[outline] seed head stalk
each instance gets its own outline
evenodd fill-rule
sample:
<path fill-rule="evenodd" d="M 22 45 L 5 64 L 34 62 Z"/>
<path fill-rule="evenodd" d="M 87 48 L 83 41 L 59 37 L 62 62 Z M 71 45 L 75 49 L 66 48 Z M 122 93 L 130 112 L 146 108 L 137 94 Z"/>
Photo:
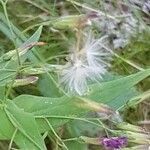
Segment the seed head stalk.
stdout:
<path fill-rule="evenodd" d="M 75 57 L 75 61 L 79 60 L 78 59 L 78 56 L 80 52 L 81 48 L 81 45 L 82 35 L 80 27 L 78 30 L 77 28 L 76 35 L 76 48 L 74 50 Z"/>

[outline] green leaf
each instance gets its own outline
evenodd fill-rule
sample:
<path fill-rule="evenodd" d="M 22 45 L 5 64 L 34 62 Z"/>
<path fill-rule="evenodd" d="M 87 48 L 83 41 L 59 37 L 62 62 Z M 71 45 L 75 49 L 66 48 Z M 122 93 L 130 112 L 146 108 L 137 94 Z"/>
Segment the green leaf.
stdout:
<path fill-rule="evenodd" d="M 78 115 L 86 112 L 88 110 L 83 108 L 77 105 L 81 103 L 81 105 L 85 103 L 86 102 L 81 102 L 83 101 L 78 98 L 74 98 L 63 96 L 65 97 L 58 98 L 40 97 L 28 95 L 22 95 L 15 98 L 14 101 L 17 106 L 23 109 L 27 112 L 31 113 L 35 116 L 41 132 L 43 132 L 49 130 L 50 130 L 44 119 L 45 118 L 47 118 L 49 120 L 53 127 L 57 127 L 62 125 L 65 123 L 71 118 L 77 117 Z"/>
<path fill-rule="evenodd" d="M 5 86 L 0 85 L 0 100 L 3 100 L 5 96 Z"/>
<path fill-rule="evenodd" d="M 16 46 L 18 47 L 23 46 L 21 45 L 25 42 L 26 44 L 30 42 L 36 42 L 38 41 L 41 34 L 42 28 L 42 26 L 38 28 L 36 32 L 31 36 L 32 37 L 28 39 L 20 30 L 11 23 L 12 31 L 13 29 L 13 35 L 10 31 L 9 26 L 8 27 L 7 21 L 4 15 L 2 14 L 4 13 L 0 13 L 0 31 L 3 32 L 4 35 L 12 41 L 15 41 L 16 42 Z M 35 55 L 32 53 L 35 52 L 36 54 L 36 49 L 34 48 L 32 48 L 30 52 L 30 54 L 28 54 L 28 56 L 30 60 L 31 61 L 35 62 L 39 62 L 39 61 Z"/>
<path fill-rule="evenodd" d="M 11 139 L 12 136 L 15 130 L 15 129 L 12 125 L 7 116 L 2 106 L 1 105 L 0 112 L 0 116 L 1 120 L 0 127 L 0 139 L 2 140 L 6 140 Z"/>
<path fill-rule="evenodd" d="M 18 66 L 18 64 L 17 60 L 13 60 L 11 59 L 8 61 L 3 60 L 3 55 L 0 59 L 0 85 L 5 85 L 10 82 L 15 78 Z M 26 47 L 24 46 L 27 45 L 31 43 L 36 42 L 38 41 L 42 30 L 42 27 L 38 27 L 40 28 L 27 40 L 24 44 L 22 44 L 20 48 L 22 47 Z M 34 54 L 33 56 L 32 51 L 30 51 L 22 57 L 21 58 L 22 63 L 24 62 L 27 57 L 28 57 L 33 61 L 35 62 L 37 59 L 35 59 Z"/>
<path fill-rule="evenodd" d="M 62 96 L 61 91 L 60 91 L 58 86 L 56 84 L 57 82 L 54 77 L 51 73 L 46 73 L 48 74 L 44 74 L 40 76 L 37 86 L 38 86 L 38 88 L 42 94 L 43 96 L 48 97 L 58 97 Z"/>
<path fill-rule="evenodd" d="M 19 144 L 18 145 L 22 147 L 22 146 L 26 148 L 27 149 L 44 150 L 46 150 L 46 148 L 43 140 L 41 135 L 40 134 L 39 130 L 38 132 L 38 127 L 35 120 L 34 116 L 32 114 L 25 112 L 21 109 L 16 106 L 12 101 L 8 101 L 7 103 L 7 107 L 6 107 L 5 111 L 9 120 L 12 124 L 18 131 L 16 134 L 19 133 L 19 134 L 21 133 L 24 137 L 23 136 L 21 140 L 18 136 L 20 135 L 16 135 L 16 136 L 15 140 L 18 140 L 15 142 Z"/>
<path fill-rule="evenodd" d="M 8 71 L 7 69 L 3 69 L 1 70 L 0 71 L 0 85 L 3 86 L 4 86 L 8 83 L 12 81 L 12 80 L 15 76 L 16 72 L 14 71 Z"/>
<path fill-rule="evenodd" d="M 87 144 L 83 144 L 82 142 L 82 144 L 76 141 L 72 141 L 70 142 L 65 142 L 66 145 L 69 150 L 88 150 L 88 145 Z"/>
<path fill-rule="evenodd" d="M 17 60 L 17 56 L 16 52 L 17 54 L 16 50 L 17 50 L 19 54 L 17 55 L 19 55 L 22 63 L 23 63 L 29 54 L 29 56 L 31 55 L 32 57 L 32 51 L 28 51 L 35 45 L 36 45 L 36 41 L 37 43 L 39 39 L 42 31 L 42 26 L 40 26 L 35 33 L 20 46 L 14 50 L 11 50 L 3 55 L 2 54 L 2 58 L 4 61 L 11 60 L 9 59 Z M 22 57 L 20 56 L 24 55 L 24 57 Z M 33 58 L 34 60 L 34 57 Z"/>
<path fill-rule="evenodd" d="M 17 97 L 14 100 L 15 104 L 19 107 L 24 109 L 27 112 L 29 112 L 35 115 L 36 116 L 75 116 L 77 113 L 77 116 L 80 112 L 84 111 L 75 104 L 79 101 L 79 98 L 75 98 L 64 96 L 59 98 L 41 97 L 29 95 L 22 95 Z"/>
<path fill-rule="evenodd" d="M 10 34 L 12 33 L 8 31 L 10 30 L 5 17 L 1 12 L 0 15 L 0 31 L 2 31 L 12 42 L 15 38 L 16 44 L 16 46 L 19 47 L 21 46 L 22 47 L 25 45 L 29 44 L 31 42 L 35 42 L 39 40 L 42 30 L 42 26 L 38 28 L 36 32 L 28 39 L 26 37 L 20 30 L 11 23 L 11 26 L 13 30 L 14 34 Z M 41 59 L 37 51 L 37 49 L 33 48 L 20 60 L 23 61 L 27 58 L 29 58 L 30 61 L 34 63 L 39 63 L 42 61 L 38 59 L 37 56 Z M 48 78 L 43 75 L 41 75 L 41 77 L 40 84 L 38 84 L 42 95 L 46 96 L 50 95 L 44 90 L 41 90 L 44 88 L 41 88 L 44 83 L 45 85 L 45 80 L 46 82 Z M 11 61 L 7 64 L 8 69 L 9 68 L 17 68 L 17 64 Z M 57 95 L 59 95 L 59 92 L 58 94 L 59 89 L 58 89 L 53 81 L 49 79 L 49 83 L 50 81 L 56 88 L 55 89 L 57 90 L 53 90 L 52 94 L 53 93 L 58 93 Z M 46 83 L 46 87 L 49 87 L 49 84 Z M 1 67 L 2 65 L 2 67 L 6 64 L 0 64 Z M 50 88 L 51 89 L 53 89 L 51 85 Z"/>
<path fill-rule="evenodd" d="M 14 101 L 16 105 L 25 111 L 31 113 L 35 116 L 37 123 L 39 126 L 40 132 L 44 132 L 48 130 L 50 130 L 47 123 L 46 124 L 45 118 L 49 120 L 49 121 L 53 127 L 58 127 L 62 125 L 70 120 L 74 120 L 75 119 L 79 116 L 84 114 L 90 110 L 95 112 L 100 111 L 98 112 L 105 111 L 110 111 L 109 109 L 107 110 L 107 107 L 98 103 L 93 102 L 82 98 L 80 97 L 70 97 L 64 96 L 59 98 L 41 97 L 29 95 L 22 95 L 15 98 Z"/>
<path fill-rule="evenodd" d="M 19 46 L 26 40 L 26 37 L 21 33 L 17 27 L 15 27 L 11 22 L 11 26 L 13 29 L 14 33 L 13 35 L 10 31 L 10 28 L 9 27 L 6 19 L 3 13 L 0 13 L 0 31 L 3 32 L 4 35 L 8 37 L 6 38 L 9 38 L 12 42 L 15 38 L 16 39 L 16 43 L 18 47 Z"/>
<path fill-rule="evenodd" d="M 27 45 L 32 42 L 37 42 L 39 40 L 42 30 L 42 26 L 38 28 L 36 32 L 28 39 L 26 37 L 20 30 L 11 23 L 11 26 L 13 30 L 14 34 L 11 34 L 9 27 L 7 23 L 7 21 L 5 17 L 1 12 L 0 14 L 0 31 L 1 31 L 12 41 L 16 40 L 16 46 L 19 47 L 25 47 L 23 46 Z M 38 85 L 42 95 L 45 96 L 49 96 L 49 94 L 50 92 L 45 92 L 48 90 L 43 90 L 43 84 L 45 84 L 48 89 L 51 90 L 51 94 L 55 95 L 55 93 L 59 96 L 60 96 L 59 89 L 55 83 L 55 82 L 52 76 L 51 77 L 47 75 L 47 78 L 45 75 L 41 75 L 41 79 Z M 38 63 L 42 62 L 41 61 L 40 55 L 38 54 L 37 49 L 33 48 L 24 56 L 24 58 L 22 57 L 21 61 L 23 61 L 23 63 L 26 58 L 29 58 L 30 61 L 37 64 Z M 7 66 L 10 65 L 14 68 L 18 67 L 17 66 L 17 64 L 13 64 L 13 66 L 11 61 L 10 62 Z M 49 79 L 47 80 L 51 83 L 50 84 L 47 82 L 45 83 L 45 80 L 46 82 L 48 77 Z M 48 85 L 53 84 L 50 86 Z M 72 21 L 71 17 L 69 20 L 71 19 Z"/>
<path fill-rule="evenodd" d="M 0 125 L 0 139 L 3 140 L 8 140 L 12 139 L 13 135 L 15 132 L 15 130 L 16 126 L 14 125 L 13 124 L 9 118 L 8 115 L 10 113 L 9 111 L 7 115 L 6 113 L 5 106 L 3 106 L 2 108 L 1 106 L 0 113 L 1 122 Z M 14 138 L 14 141 L 19 147 L 20 148 L 24 150 L 28 150 L 31 149 L 35 150 L 39 150 L 35 144 L 34 145 L 32 141 L 31 141 L 23 134 L 18 130 Z M 27 117 L 31 118 L 30 117 L 29 115 L 27 116 L 25 117 Z M 30 118 L 29 120 L 31 121 Z M 28 124 L 30 123 L 29 121 Z M 21 117 L 23 117 L 22 115 Z"/>
<path fill-rule="evenodd" d="M 133 88 L 134 86 L 142 80 L 149 76 L 150 76 L 150 69 L 146 69 L 148 70 L 141 71 L 135 74 L 130 75 L 126 77 L 123 77 L 118 79 L 112 80 L 108 82 L 104 82 L 100 84 L 95 84 L 91 86 L 91 90 L 88 96 L 87 97 L 92 100 L 96 100 L 95 101 L 104 103 L 109 105 L 116 109 L 120 108 L 121 107 L 126 104 L 127 101 L 131 98 L 137 94 Z"/>
<path fill-rule="evenodd" d="M 34 34 L 27 40 L 26 41 L 26 42 L 22 44 L 20 48 L 23 48 L 27 46 L 25 45 L 29 45 L 35 42 L 39 41 L 40 36 L 42 31 L 42 26 L 40 26 Z M 26 54 L 25 59 L 27 57 L 33 62 L 39 62 L 39 60 L 34 56 L 38 55 L 38 54 L 35 48 L 33 48 Z"/>

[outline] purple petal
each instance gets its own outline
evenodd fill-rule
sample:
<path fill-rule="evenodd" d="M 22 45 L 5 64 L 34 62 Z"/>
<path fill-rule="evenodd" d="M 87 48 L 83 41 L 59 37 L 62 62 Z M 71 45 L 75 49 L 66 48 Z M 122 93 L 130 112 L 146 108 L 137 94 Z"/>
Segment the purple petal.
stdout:
<path fill-rule="evenodd" d="M 105 148 L 109 148 L 114 149 L 121 148 L 127 145 L 127 138 L 125 137 L 113 137 L 109 138 L 103 138 L 101 144 L 102 142 L 102 144 Z"/>

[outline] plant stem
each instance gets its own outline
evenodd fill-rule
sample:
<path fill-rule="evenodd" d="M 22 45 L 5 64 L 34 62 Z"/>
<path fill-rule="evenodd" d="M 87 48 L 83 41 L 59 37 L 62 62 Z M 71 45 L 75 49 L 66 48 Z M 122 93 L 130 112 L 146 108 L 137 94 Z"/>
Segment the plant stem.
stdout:
<path fill-rule="evenodd" d="M 9 28 L 13 38 L 14 37 L 15 37 L 11 24 L 9 20 L 8 14 L 7 11 L 7 6 L 6 6 L 8 1 L 9 0 L 7 0 L 4 2 L 1 0 L 0 2 L 1 2 L 4 12 L 4 14 L 6 18 L 8 25 Z M 17 57 L 18 63 L 18 65 L 21 65 L 20 56 L 19 57 L 19 52 L 16 45 L 16 39 L 13 39 L 13 43 L 14 43 Z"/>

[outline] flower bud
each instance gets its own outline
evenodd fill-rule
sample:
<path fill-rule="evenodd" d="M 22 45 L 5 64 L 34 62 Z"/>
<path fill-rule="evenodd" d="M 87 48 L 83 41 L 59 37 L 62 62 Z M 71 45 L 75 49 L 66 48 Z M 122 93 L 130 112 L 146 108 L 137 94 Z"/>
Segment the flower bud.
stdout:
<path fill-rule="evenodd" d="M 146 133 L 145 129 L 141 127 L 137 126 L 124 122 L 116 124 L 116 127 L 119 129 L 121 129 L 129 131 L 137 132 L 142 133 Z"/>
<path fill-rule="evenodd" d="M 130 131 L 114 131 L 113 133 L 118 136 L 125 135 L 123 136 L 127 137 L 129 142 L 137 144 L 141 144 L 145 145 L 146 144 L 150 144 L 150 135 L 142 133 L 138 133 Z"/>
<path fill-rule="evenodd" d="M 114 112 L 110 107 L 104 104 L 100 103 L 99 103 L 92 101 L 79 97 L 80 101 L 78 101 L 78 103 L 76 105 L 82 108 L 88 109 L 95 112 L 104 113 L 108 115 L 115 113 Z"/>
<path fill-rule="evenodd" d="M 6 53 L 2 56 L 3 60 L 7 60 L 6 61 L 12 58 L 12 59 L 16 59 L 17 57 L 17 51 L 20 57 L 21 56 L 28 52 L 28 50 L 32 48 L 34 46 L 42 46 L 46 44 L 47 43 L 41 42 L 32 42 L 27 44 L 25 43 L 17 49 L 13 50 L 10 51 Z"/>
<path fill-rule="evenodd" d="M 87 15 L 86 14 L 76 15 L 65 16 L 58 19 L 52 23 L 52 24 L 54 28 L 63 29 L 67 29 L 69 27 L 71 29 L 79 29 L 83 28 L 88 25 L 91 25 L 91 20 L 98 17 L 97 13 L 92 12 Z"/>
<path fill-rule="evenodd" d="M 13 82 L 13 87 L 24 86 L 26 85 L 35 83 L 38 79 L 38 77 L 34 76 L 30 76 L 22 79 L 16 79 L 14 83 Z"/>

